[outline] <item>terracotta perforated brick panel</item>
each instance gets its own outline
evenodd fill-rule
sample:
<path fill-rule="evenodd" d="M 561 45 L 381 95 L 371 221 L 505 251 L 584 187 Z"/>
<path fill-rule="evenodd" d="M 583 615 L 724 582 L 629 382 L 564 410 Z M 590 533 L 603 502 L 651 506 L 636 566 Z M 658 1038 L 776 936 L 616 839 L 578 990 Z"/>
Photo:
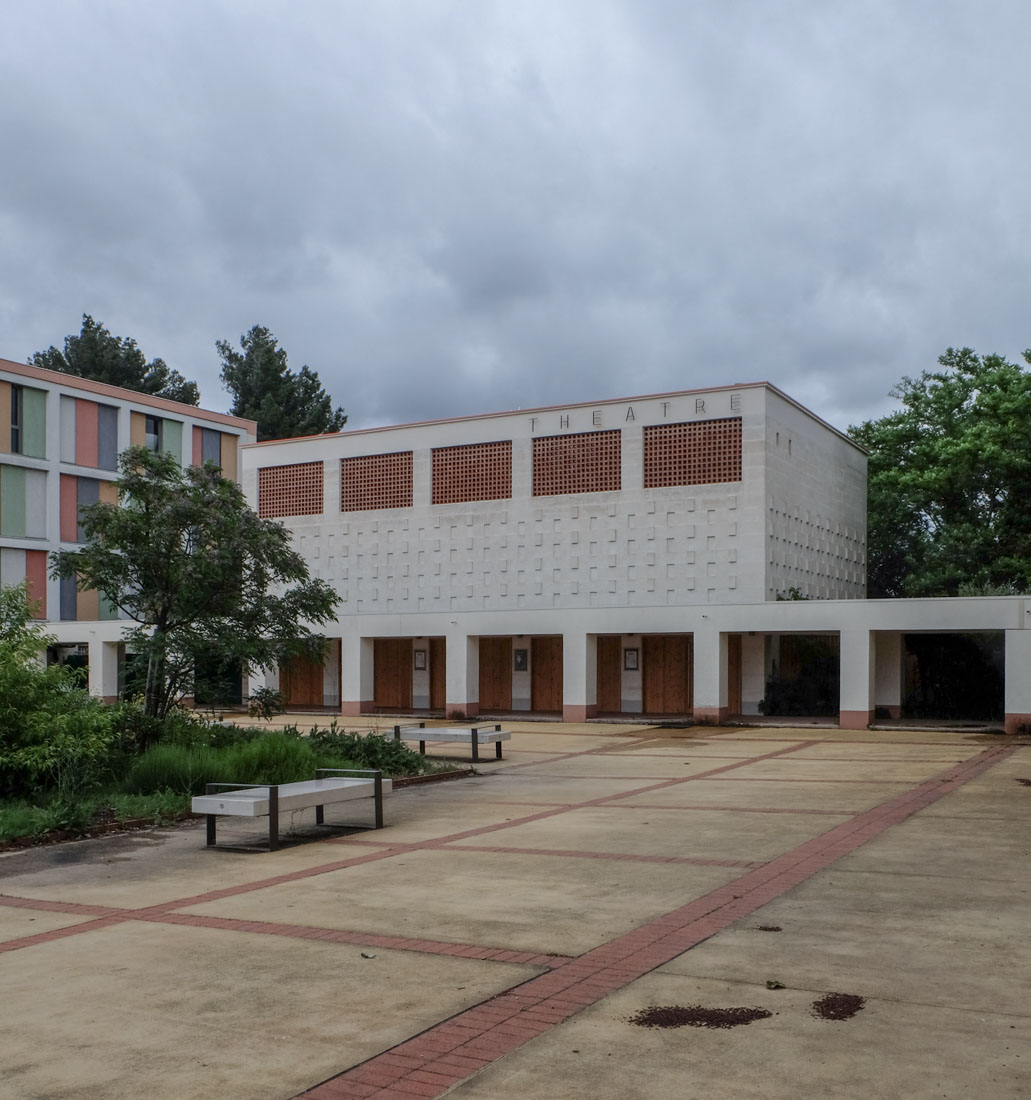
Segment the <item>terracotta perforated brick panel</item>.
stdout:
<path fill-rule="evenodd" d="M 341 511 L 348 511 L 401 507 L 411 507 L 413 500 L 413 477 L 412 452 L 408 451 L 341 459 Z"/>
<path fill-rule="evenodd" d="M 621 458 L 620 443 L 621 433 L 617 430 L 535 438 L 533 442 L 533 496 L 617 490 L 621 487 Z"/>
<path fill-rule="evenodd" d="M 512 494 L 512 447 L 511 440 L 476 444 L 434 448 L 432 452 L 432 504 L 442 504 L 482 500 L 509 499 Z"/>
<path fill-rule="evenodd" d="M 741 418 L 727 418 L 716 420 L 646 426 L 644 430 L 644 488 L 741 481 L 742 471 Z"/>
<path fill-rule="evenodd" d="M 258 515 L 266 518 L 286 516 L 313 515 L 321 514 L 323 510 L 323 462 L 311 462 L 262 468 L 258 469 Z"/>

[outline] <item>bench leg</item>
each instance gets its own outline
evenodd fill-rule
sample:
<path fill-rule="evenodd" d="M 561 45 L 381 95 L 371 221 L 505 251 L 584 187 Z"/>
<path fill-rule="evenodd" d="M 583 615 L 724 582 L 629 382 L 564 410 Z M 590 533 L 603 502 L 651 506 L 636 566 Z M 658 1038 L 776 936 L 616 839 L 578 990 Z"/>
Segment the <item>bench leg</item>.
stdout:
<path fill-rule="evenodd" d="M 374 798 L 375 828 L 380 830 L 383 826 L 383 803 L 382 798 L 383 794 L 381 773 L 377 773 L 374 780 Z"/>
<path fill-rule="evenodd" d="M 423 739 L 419 743 L 419 748 L 420 754 L 425 755 L 425 747 L 426 743 Z"/>
<path fill-rule="evenodd" d="M 279 843 L 278 820 L 278 785 L 271 785 L 269 788 L 269 851 L 278 851 Z"/>
<path fill-rule="evenodd" d="M 322 804 L 315 807 L 316 823 L 320 825 L 324 824 L 324 808 Z"/>
<path fill-rule="evenodd" d="M 479 755 L 478 748 L 479 750 L 478 733 L 474 728 L 471 732 L 472 756 L 473 763 L 479 761 Z"/>
<path fill-rule="evenodd" d="M 498 741 L 496 744 L 496 758 L 500 760 L 502 757 L 502 742 Z"/>
<path fill-rule="evenodd" d="M 215 846 L 216 842 L 216 815 L 208 814 L 206 817 L 206 842 L 207 846 Z"/>

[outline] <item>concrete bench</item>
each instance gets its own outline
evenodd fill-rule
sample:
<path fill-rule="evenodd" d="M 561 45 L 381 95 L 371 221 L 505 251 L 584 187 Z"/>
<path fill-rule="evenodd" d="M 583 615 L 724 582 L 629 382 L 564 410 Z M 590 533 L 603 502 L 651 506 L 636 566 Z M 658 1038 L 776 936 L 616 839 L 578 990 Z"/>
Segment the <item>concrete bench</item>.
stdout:
<path fill-rule="evenodd" d="M 449 742 L 459 742 L 472 745 L 472 761 L 479 761 L 479 746 L 495 742 L 496 758 L 502 759 L 502 742 L 511 738 L 511 731 L 504 730 L 500 724 L 475 727 L 440 727 L 426 728 L 424 723 L 420 722 L 416 725 L 395 725 L 394 730 L 394 740 L 419 741 L 419 752 L 425 756 L 425 746 L 427 741 Z"/>
<path fill-rule="evenodd" d="M 268 815 L 269 821 L 269 851 L 275 851 L 279 847 L 278 815 L 282 812 L 315 808 L 316 825 L 324 825 L 324 805 L 364 798 L 373 798 L 375 825 L 348 825 L 353 828 L 383 828 L 383 797 L 392 791 L 392 781 L 383 778 L 380 770 L 318 769 L 314 780 L 259 786 L 230 783 L 208 783 L 204 795 L 193 797 L 191 807 L 193 812 L 207 815 L 207 847 L 216 847 L 216 820 L 219 815 L 254 818 Z"/>

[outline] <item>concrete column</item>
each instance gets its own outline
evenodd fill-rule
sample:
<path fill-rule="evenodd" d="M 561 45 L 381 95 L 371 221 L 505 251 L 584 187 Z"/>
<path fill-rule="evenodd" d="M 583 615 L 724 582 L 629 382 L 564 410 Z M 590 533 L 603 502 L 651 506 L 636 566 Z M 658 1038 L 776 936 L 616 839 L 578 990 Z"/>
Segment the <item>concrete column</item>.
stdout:
<path fill-rule="evenodd" d="M 90 694 L 102 698 L 105 702 L 114 703 L 118 698 L 119 666 L 121 643 L 111 643 L 92 640 L 88 644 L 88 660 L 89 664 L 88 689 Z"/>
<path fill-rule="evenodd" d="M 875 637 L 875 689 L 874 700 L 876 708 L 886 710 L 892 719 L 898 719 L 901 715 L 901 707 L 903 687 L 903 653 L 902 634 L 895 632 L 876 632 Z"/>
<path fill-rule="evenodd" d="M 760 714 L 759 703 L 764 699 L 766 690 L 765 649 L 765 636 L 760 633 L 743 635 L 741 641 L 742 683 L 742 715 L 756 715 Z"/>
<path fill-rule="evenodd" d="M 256 690 L 268 687 L 278 691 L 278 669 L 273 673 L 265 669 L 252 669 L 244 678 L 242 686 L 245 703 L 253 695 Z M 275 684 L 269 681 L 273 674 L 275 678 Z"/>
<path fill-rule="evenodd" d="M 866 729 L 873 720 L 875 668 L 875 634 L 867 629 L 841 630 L 840 637 L 840 682 L 839 729 Z"/>
<path fill-rule="evenodd" d="M 479 636 L 469 636 L 462 632 L 445 635 L 446 653 L 446 712 L 447 716 L 462 717 L 475 716 L 479 710 Z"/>
<path fill-rule="evenodd" d="M 703 628 L 695 631 L 693 638 L 694 696 L 694 721 L 705 724 L 717 724 L 726 720 L 728 716 L 728 635 L 711 628 Z"/>
<path fill-rule="evenodd" d="M 1031 629 L 1005 630 L 1005 651 L 1004 694 L 1005 726 L 1008 734 L 1020 733 L 1020 727 L 1031 727 Z"/>
<path fill-rule="evenodd" d="M 345 716 L 357 716 L 372 710 L 374 697 L 374 639 L 349 635 L 341 641 L 341 714 Z"/>
<path fill-rule="evenodd" d="M 582 722 L 597 715 L 597 635 L 585 635 L 581 630 L 563 634 L 563 722 Z"/>

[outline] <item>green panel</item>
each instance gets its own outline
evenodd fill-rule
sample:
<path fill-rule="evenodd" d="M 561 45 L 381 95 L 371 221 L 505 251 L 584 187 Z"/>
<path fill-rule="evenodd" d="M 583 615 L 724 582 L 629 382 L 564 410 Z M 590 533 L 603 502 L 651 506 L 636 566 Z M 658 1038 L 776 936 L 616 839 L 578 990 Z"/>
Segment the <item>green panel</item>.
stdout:
<path fill-rule="evenodd" d="M 0 534 L 9 537 L 25 537 L 25 470 L 12 466 L 0 466 Z"/>
<path fill-rule="evenodd" d="M 23 410 L 22 445 L 22 455 L 40 458 L 46 457 L 46 391 L 25 387 L 22 391 Z"/>
<path fill-rule="evenodd" d="M 164 450 L 175 457 L 182 464 L 182 432 L 183 426 L 182 422 L 164 419 L 162 423 L 162 445 Z"/>
<path fill-rule="evenodd" d="M 99 621 L 112 621 L 118 619 L 118 612 L 116 607 L 107 599 L 103 593 L 98 593 L 99 599 Z"/>

